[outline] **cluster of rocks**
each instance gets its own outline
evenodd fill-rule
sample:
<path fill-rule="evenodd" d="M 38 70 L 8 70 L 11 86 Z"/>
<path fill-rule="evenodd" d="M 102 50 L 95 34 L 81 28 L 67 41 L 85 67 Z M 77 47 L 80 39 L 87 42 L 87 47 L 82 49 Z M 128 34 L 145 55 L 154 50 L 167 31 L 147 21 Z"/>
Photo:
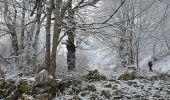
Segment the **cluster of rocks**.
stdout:
<path fill-rule="evenodd" d="M 0 98 L 6 100 L 46 100 L 53 99 L 55 96 L 56 92 L 55 88 L 52 87 L 56 86 L 54 84 L 55 80 L 49 75 L 47 71 L 44 70 L 40 72 L 35 79 L 35 81 L 31 80 L 24 79 L 18 78 L 5 80 L 5 78 L 1 78 L 0 81 Z"/>
<path fill-rule="evenodd" d="M 6 80 L 3 78 L 0 79 L 0 99 L 9 100 L 59 100 L 63 99 L 70 100 L 80 100 L 84 99 L 93 100 L 99 99 L 102 100 L 116 100 L 121 99 L 119 100 L 134 99 L 144 100 L 157 99 L 162 99 L 160 100 L 169 99 L 170 97 L 170 83 L 168 83 L 167 79 L 167 75 L 162 74 L 158 75 L 151 75 L 150 77 L 146 76 L 140 76 L 133 68 L 121 74 L 115 78 L 110 79 L 106 78 L 106 76 L 100 74 L 97 70 L 91 71 L 80 80 L 79 79 L 71 80 L 56 80 L 51 77 L 46 70 L 41 71 L 37 76 L 36 75 L 35 81 L 30 81 L 22 79 L 11 80 L 13 79 Z"/>

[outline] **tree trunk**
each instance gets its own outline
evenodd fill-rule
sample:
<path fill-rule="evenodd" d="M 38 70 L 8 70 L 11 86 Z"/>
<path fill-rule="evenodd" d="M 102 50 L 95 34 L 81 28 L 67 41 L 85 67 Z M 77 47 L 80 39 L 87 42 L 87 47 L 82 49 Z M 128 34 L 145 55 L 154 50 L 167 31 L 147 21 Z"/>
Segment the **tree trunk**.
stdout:
<path fill-rule="evenodd" d="M 75 69 L 75 53 L 76 49 L 74 43 L 74 33 L 73 33 L 75 29 L 72 30 L 67 33 L 68 37 L 67 46 L 66 47 L 68 52 L 67 55 L 67 61 L 68 71 L 71 71 Z"/>
<path fill-rule="evenodd" d="M 67 53 L 67 63 L 68 71 L 71 71 L 75 69 L 75 54 L 76 48 L 74 44 L 74 39 L 75 35 L 74 37 L 75 28 L 75 24 L 76 24 L 74 20 L 74 13 L 75 13 L 73 9 L 72 10 L 72 0 L 70 0 L 71 3 L 69 3 L 68 8 L 68 14 L 69 18 L 68 21 L 68 25 L 71 26 L 71 29 L 67 29 L 69 30 L 67 33 L 68 38 L 66 46 L 68 52 Z"/>
<path fill-rule="evenodd" d="M 60 12 L 60 8 L 62 1 L 63 0 L 56 0 L 55 5 L 55 21 L 54 26 L 53 41 L 52 47 L 51 60 L 50 64 L 49 73 L 54 77 L 55 77 L 56 65 L 56 56 L 57 48 L 57 44 L 61 30 L 61 23 Z"/>
<path fill-rule="evenodd" d="M 22 16 L 21 23 L 22 27 L 21 31 L 21 35 L 20 40 L 21 38 L 20 45 L 20 50 L 23 50 L 24 48 L 24 43 L 25 37 L 24 39 L 25 28 L 24 23 L 25 25 L 25 0 L 23 0 L 22 3 Z"/>
<path fill-rule="evenodd" d="M 55 3 L 51 0 L 49 2 L 49 6 L 48 4 L 49 7 L 47 7 L 47 14 L 46 27 L 46 47 L 45 60 L 45 68 L 48 72 L 49 71 L 50 63 L 50 50 L 51 46 L 50 41 L 50 35 L 51 21 L 51 16 L 53 7 L 52 9 L 52 3 Z"/>
<path fill-rule="evenodd" d="M 36 29 L 34 41 L 33 46 L 34 51 L 33 60 L 33 66 L 36 72 L 39 70 L 38 67 L 38 57 L 37 59 L 38 53 L 38 48 L 39 36 L 41 25 L 41 19 L 42 9 L 43 5 L 42 4 L 42 0 L 38 0 L 37 3 L 37 9 L 36 22 L 37 26 L 36 24 Z"/>
<path fill-rule="evenodd" d="M 52 48 L 50 64 L 49 72 L 55 79 L 56 64 L 56 59 L 57 47 L 59 43 L 57 42 L 59 42 L 59 38 L 61 30 L 62 23 L 67 7 L 67 6 L 70 0 L 69 0 L 67 4 L 61 8 L 62 0 L 56 0 L 55 5 L 55 17 L 54 26 L 53 41 Z"/>
<path fill-rule="evenodd" d="M 15 51 L 11 54 L 17 56 L 19 55 L 18 51 L 19 51 L 18 41 L 16 31 L 15 29 L 16 25 L 16 20 L 17 10 L 15 10 L 15 14 L 13 20 L 10 19 L 12 19 L 10 15 L 8 15 L 9 13 L 8 4 L 7 6 L 8 2 L 9 1 L 5 0 L 5 4 L 4 17 L 5 22 L 9 30 L 12 37 L 12 45 L 14 50 Z"/>

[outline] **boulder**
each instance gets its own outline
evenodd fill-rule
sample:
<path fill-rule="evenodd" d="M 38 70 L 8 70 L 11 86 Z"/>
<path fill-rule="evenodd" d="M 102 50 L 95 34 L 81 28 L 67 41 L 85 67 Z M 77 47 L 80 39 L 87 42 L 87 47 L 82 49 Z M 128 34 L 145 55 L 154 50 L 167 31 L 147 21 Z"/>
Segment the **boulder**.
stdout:
<path fill-rule="evenodd" d="M 3 72 L 0 66 L 0 78 L 4 78 L 5 77 L 4 72 L 4 70 Z"/>
<path fill-rule="evenodd" d="M 53 99 L 52 94 L 48 93 L 42 93 L 44 94 L 39 94 L 35 95 L 35 100 L 52 100 Z"/>
<path fill-rule="evenodd" d="M 4 78 L 0 78 L 0 89 L 3 89 L 5 85 L 5 79 Z"/>
<path fill-rule="evenodd" d="M 83 77 L 87 80 L 94 81 L 107 80 L 107 77 L 103 75 L 99 74 L 98 70 L 93 70 L 95 71 L 89 71 L 89 73 Z"/>
<path fill-rule="evenodd" d="M 102 90 L 100 96 L 105 96 L 103 97 L 110 98 L 111 96 L 110 91 L 108 90 Z"/>
<path fill-rule="evenodd" d="M 51 86 L 55 85 L 55 80 L 45 69 L 40 72 L 38 74 L 35 79 L 35 81 L 34 86 L 43 87 L 43 86 L 47 86 L 47 85 Z"/>
<path fill-rule="evenodd" d="M 95 92 L 97 90 L 95 86 L 96 85 L 87 85 L 88 92 L 89 91 Z"/>
<path fill-rule="evenodd" d="M 22 96 L 17 99 L 18 100 L 35 100 L 35 98 L 33 96 L 24 94 Z"/>
<path fill-rule="evenodd" d="M 88 91 L 83 91 L 81 94 L 82 97 L 84 97 L 90 94 L 90 92 Z"/>
<path fill-rule="evenodd" d="M 136 72 L 134 71 L 128 71 L 124 73 L 119 76 L 118 76 L 117 80 L 125 80 L 123 81 L 134 80 L 136 77 Z"/>

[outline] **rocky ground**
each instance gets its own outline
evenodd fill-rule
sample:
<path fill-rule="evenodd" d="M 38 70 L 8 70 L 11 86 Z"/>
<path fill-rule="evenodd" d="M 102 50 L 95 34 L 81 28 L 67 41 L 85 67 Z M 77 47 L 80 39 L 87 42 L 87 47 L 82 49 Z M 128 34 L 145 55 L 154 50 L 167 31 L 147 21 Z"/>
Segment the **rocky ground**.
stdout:
<path fill-rule="evenodd" d="M 170 81 L 169 76 L 168 74 L 152 73 L 144 72 L 137 70 L 134 68 L 128 68 L 121 72 L 115 76 L 113 76 L 109 78 L 105 76 L 100 74 L 97 70 L 91 71 L 86 75 L 85 75 L 79 79 L 75 79 L 57 80 L 54 79 L 44 70 L 39 73 L 35 79 L 30 79 L 26 78 L 26 79 L 19 78 L 13 79 L 9 79 L 1 78 L 0 81 L 0 98 L 6 100 L 170 100 Z"/>

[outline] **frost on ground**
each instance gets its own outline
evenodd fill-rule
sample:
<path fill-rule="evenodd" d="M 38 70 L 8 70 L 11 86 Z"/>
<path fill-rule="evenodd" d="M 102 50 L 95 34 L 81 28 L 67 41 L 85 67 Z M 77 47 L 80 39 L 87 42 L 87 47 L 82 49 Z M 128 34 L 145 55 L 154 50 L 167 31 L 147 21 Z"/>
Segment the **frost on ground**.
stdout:
<path fill-rule="evenodd" d="M 170 68 L 170 56 L 166 56 L 166 57 L 160 59 L 155 62 L 153 68 L 154 72 L 148 72 L 147 61 L 151 58 L 149 57 L 145 59 L 140 63 L 140 67 L 138 69 L 132 66 L 133 67 L 124 68 L 120 68 L 113 65 L 103 66 L 93 65 L 89 66 L 92 68 L 84 75 L 83 76 L 75 75 L 77 76 L 72 79 L 70 78 L 76 74 L 76 73 L 69 75 L 69 78 L 63 79 L 52 80 L 48 77 L 48 82 L 46 82 L 46 78 L 39 78 L 41 79 L 45 79 L 45 81 L 41 80 L 40 82 L 42 83 L 44 82 L 50 86 L 36 87 L 31 87 L 34 86 L 30 84 L 35 83 L 35 82 L 37 78 L 31 77 L 22 77 L 16 76 L 18 72 L 14 73 L 7 74 L 6 80 L 0 80 L 0 88 L 1 88 L 1 82 L 2 84 L 11 85 L 8 83 L 15 81 L 14 89 L 16 89 L 15 87 L 19 86 L 21 90 L 22 94 L 20 98 L 28 98 L 26 97 L 32 98 L 38 100 L 48 100 L 49 98 L 55 100 L 118 100 L 116 99 L 125 100 L 138 100 L 136 99 L 143 100 L 143 99 L 150 100 L 160 99 L 163 100 L 170 100 L 170 75 L 168 72 Z M 0 92 L 5 93 L 4 89 L 5 89 L 3 86 L 0 90 Z M 2 97 L 0 93 L 0 98 L 4 97 L 5 96 L 9 94 L 5 94 L 4 93 Z M 5 90 L 12 91 L 14 91 L 9 88 Z M 46 75 L 42 75 L 44 76 L 48 76 L 47 73 Z M 41 73 L 46 71 L 42 71 Z M 99 69 L 97 70 L 94 69 Z"/>

